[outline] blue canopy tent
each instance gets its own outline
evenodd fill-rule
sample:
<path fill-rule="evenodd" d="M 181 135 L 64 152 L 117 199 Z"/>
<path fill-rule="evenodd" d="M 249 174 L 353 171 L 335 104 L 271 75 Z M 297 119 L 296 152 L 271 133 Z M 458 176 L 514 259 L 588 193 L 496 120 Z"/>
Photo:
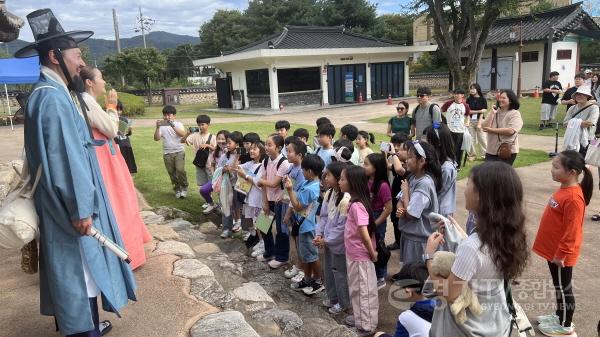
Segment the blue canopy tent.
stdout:
<path fill-rule="evenodd" d="M 8 118 L 10 119 L 12 128 L 12 120 L 13 116 L 11 112 L 9 97 L 8 98 L 7 84 L 21 84 L 34 83 L 38 81 L 40 73 L 39 57 L 32 57 L 30 58 L 14 58 L 0 59 L 0 84 L 4 84 L 6 99 L 6 103 L 8 107 Z"/>

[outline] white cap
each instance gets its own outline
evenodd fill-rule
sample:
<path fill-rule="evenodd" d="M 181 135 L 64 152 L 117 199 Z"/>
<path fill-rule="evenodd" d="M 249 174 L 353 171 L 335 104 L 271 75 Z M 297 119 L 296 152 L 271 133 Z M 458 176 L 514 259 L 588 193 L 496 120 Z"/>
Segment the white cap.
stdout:
<path fill-rule="evenodd" d="M 592 73 L 592 70 L 588 68 L 587 70 L 586 68 L 584 72 L 587 73 L 585 74 Z"/>
<path fill-rule="evenodd" d="M 573 94 L 582 94 L 586 95 L 590 97 L 594 97 L 592 95 L 590 86 L 584 85 L 579 87 L 578 87 L 577 91 Z"/>

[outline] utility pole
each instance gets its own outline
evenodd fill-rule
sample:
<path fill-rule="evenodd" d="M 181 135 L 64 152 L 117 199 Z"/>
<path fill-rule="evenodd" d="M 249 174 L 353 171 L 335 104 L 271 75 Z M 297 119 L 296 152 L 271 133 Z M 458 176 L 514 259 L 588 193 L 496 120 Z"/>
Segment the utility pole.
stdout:
<path fill-rule="evenodd" d="M 153 24 L 154 24 L 155 20 L 148 18 L 143 16 L 142 10 L 140 5 L 139 10 L 140 14 L 138 18 L 137 23 L 139 26 L 136 27 L 135 32 L 141 32 L 143 40 L 144 48 L 147 48 L 146 37 L 145 37 L 147 30 L 148 32 L 150 31 Z"/>
<path fill-rule="evenodd" d="M 519 56 L 518 54 L 519 59 L 518 66 L 518 71 L 517 92 L 517 97 L 519 97 L 520 98 L 522 93 L 521 88 L 521 82 L 522 54 L 523 44 L 522 33 L 523 25 L 522 21 L 520 21 L 519 26 L 519 46 L 518 50 Z"/>
<path fill-rule="evenodd" d="M 113 7 L 112 11 L 115 35 L 116 42 L 117 52 L 119 55 L 121 53 L 120 36 L 116 11 Z M 125 85 L 125 79 L 123 75 L 121 75 L 121 82 L 123 88 Z"/>

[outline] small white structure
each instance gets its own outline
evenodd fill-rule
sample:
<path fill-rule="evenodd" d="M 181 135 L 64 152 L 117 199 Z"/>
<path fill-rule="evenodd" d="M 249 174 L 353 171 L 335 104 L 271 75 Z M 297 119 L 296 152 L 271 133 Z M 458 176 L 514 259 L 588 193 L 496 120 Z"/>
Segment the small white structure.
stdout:
<path fill-rule="evenodd" d="M 381 99 L 406 96 L 408 92 L 408 61 L 414 52 L 435 51 L 438 46 L 405 46 L 393 41 L 378 39 L 349 32 L 342 27 L 308 27 L 286 26 L 281 34 L 277 34 L 217 57 L 195 60 L 194 66 L 216 66 L 224 76 L 217 80 L 218 107 L 223 108 L 266 108 L 277 110 L 281 106 L 338 104 Z"/>
<path fill-rule="evenodd" d="M 484 91 L 500 89 L 511 89 L 516 90 L 518 78 L 518 47 L 521 36 L 523 42 L 521 72 L 521 87 L 523 91 L 530 91 L 541 87 L 551 71 L 558 71 L 560 75 L 559 80 L 565 89 L 568 85 L 573 85 L 575 73 L 579 72 L 580 42 L 590 37 L 598 39 L 600 28 L 588 14 L 583 10 L 581 2 L 570 5 L 557 8 L 540 13 L 509 17 L 498 19 L 490 31 L 482 57 L 477 77 L 477 81 Z"/>

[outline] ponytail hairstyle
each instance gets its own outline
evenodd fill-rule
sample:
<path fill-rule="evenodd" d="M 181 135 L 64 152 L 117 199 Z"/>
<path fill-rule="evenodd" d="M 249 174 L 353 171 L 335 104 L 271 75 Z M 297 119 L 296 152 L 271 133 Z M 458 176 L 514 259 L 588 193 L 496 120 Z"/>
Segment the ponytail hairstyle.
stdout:
<path fill-rule="evenodd" d="M 583 157 L 577 152 L 572 150 L 567 150 L 559 153 L 559 159 L 561 164 L 566 171 L 574 170 L 578 176 L 583 172 L 584 175 L 582 180 L 579 184 L 583 192 L 585 203 L 587 205 L 589 205 L 593 192 L 593 178 L 592 174 L 589 169 L 585 165 L 585 161 Z"/>
<path fill-rule="evenodd" d="M 368 190 L 368 179 L 363 167 L 355 165 L 350 165 L 343 170 L 348 184 L 349 192 L 351 198 L 350 202 L 361 202 L 369 215 L 369 223 L 367 227 L 370 236 L 374 235 L 376 228 L 370 197 Z"/>
<path fill-rule="evenodd" d="M 339 182 L 341 176 L 341 174 L 344 169 L 348 167 L 348 164 L 344 162 L 338 161 L 334 161 L 328 165 L 326 169 L 329 173 L 329 174 L 333 175 L 338 182 Z M 343 198 L 344 193 L 339 192 L 337 195 L 336 201 L 336 205 L 337 207 Z M 327 201 L 329 201 L 333 193 L 330 192 L 329 196 Z M 339 188 L 339 183 L 338 184 L 338 190 Z"/>
<path fill-rule="evenodd" d="M 252 146 L 254 146 L 258 148 L 259 150 L 259 162 L 263 162 L 263 160 L 267 157 L 266 152 L 265 144 L 263 141 L 259 140 L 255 140 L 252 144 Z"/>
<path fill-rule="evenodd" d="M 375 138 L 374 134 L 363 130 L 362 130 L 357 133 L 360 135 L 360 136 L 367 140 L 367 144 L 369 143 L 374 144 L 375 142 Z"/>
<path fill-rule="evenodd" d="M 427 143 L 431 144 L 436 150 L 436 151 L 440 165 L 443 165 L 444 161 L 450 160 L 456 163 L 456 158 L 454 146 L 454 141 L 453 143 L 451 132 L 446 124 L 441 123 L 438 128 L 432 125 L 427 127 L 424 132 L 426 137 Z"/>
<path fill-rule="evenodd" d="M 277 149 L 278 148 L 279 148 L 279 152 L 280 154 L 282 150 L 285 145 L 285 141 L 283 137 L 276 133 L 274 133 L 270 135 L 269 134 L 268 138 L 271 138 Z"/>
<path fill-rule="evenodd" d="M 425 174 L 429 175 L 433 180 L 435 184 L 437 193 L 441 190 L 443 182 L 442 179 L 441 165 L 438 159 L 436 151 L 432 145 L 425 142 L 418 142 L 416 141 L 411 143 L 411 147 L 409 148 L 409 152 L 414 153 L 417 160 L 423 159 L 425 160 L 425 164 L 423 168 Z M 422 152 L 417 148 L 420 146 L 424 153 L 418 153 Z"/>
<path fill-rule="evenodd" d="M 368 155 L 365 159 L 373 166 L 375 170 L 373 178 L 373 183 L 370 191 L 373 201 L 377 196 L 381 186 L 384 182 L 388 182 L 388 176 L 387 161 L 384 155 L 380 153 L 373 153 Z"/>
<path fill-rule="evenodd" d="M 221 154 L 221 149 L 219 145 L 217 143 L 217 146 L 213 152 L 213 159 L 218 159 L 218 158 Z M 229 138 L 230 132 L 226 130 L 221 130 L 216 134 L 216 138 L 217 137 L 222 134 L 225 138 L 225 139 Z"/>

